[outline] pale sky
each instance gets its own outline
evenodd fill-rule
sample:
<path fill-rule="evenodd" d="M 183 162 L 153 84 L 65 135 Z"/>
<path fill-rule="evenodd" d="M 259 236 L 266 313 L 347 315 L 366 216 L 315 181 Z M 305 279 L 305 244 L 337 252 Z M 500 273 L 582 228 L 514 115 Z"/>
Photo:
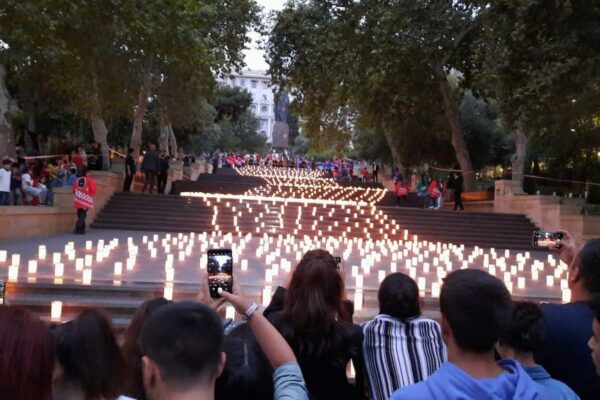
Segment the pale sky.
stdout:
<path fill-rule="evenodd" d="M 252 42 L 249 46 L 250 48 L 245 51 L 245 56 L 246 68 L 257 70 L 265 70 L 269 67 L 264 59 L 264 52 L 258 48 L 258 43 L 256 42 L 262 38 L 256 31 L 251 33 Z M 272 10 L 278 10 L 282 9 L 285 2 L 285 0 L 256 0 L 259 5 L 263 7 L 264 14 L 266 14 Z M 267 39 L 263 37 L 262 40 Z"/>

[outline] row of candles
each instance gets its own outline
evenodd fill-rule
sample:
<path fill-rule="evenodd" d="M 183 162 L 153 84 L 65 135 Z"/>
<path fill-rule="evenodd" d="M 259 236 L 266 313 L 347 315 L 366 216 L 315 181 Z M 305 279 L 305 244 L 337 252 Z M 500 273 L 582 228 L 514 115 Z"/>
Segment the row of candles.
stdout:
<path fill-rule="evenodd" d="M 323 248 L 351 263 L 346 273 L 350 272 L 350 288 L 354 288 L 355 309 L 362 310 L 364 291 L 374 291 L 376 287 L 371 276 L 376 276 L 376 283 L 380 282 L 390 273 L 400 271 L 406 273 L 415 279 L 421 292 L 434 298 L 438 297 L 443 278 L 451 271 L 459 268 L 480 267 L 503 280 L 512 293 L 516 288 L 524 296 L 529 284 L 537 282 L 551 290 L 558 286 L 562 292 L 562 301 L 568 301 L 570 294 L 565 276 L 566 265 L 549 254 L 545 260 L 532 258 L 530 253 L 498 252 L 494 249 L 473 248 L 421 241 L 414 237 L 412 241 L 373 241 L 361 238 L 339 240 L 332 237 L 309 237 L 297 238 L 292 235 L 254 237 L 251 233 L 241 237 L 227 234 L 220 237 L 215 233 L 143 236 L 141 244 L 136 244 L 131 236 L 127 241 L 126 259 L 113 262 L 113 284 L 120 285 L 124 270 L 130 271 L 134 270 L 139 252 L 144 250 L 151 259 L 157 259 L 159 250 L 164 258 L 164 296 L 172 300 L 175 283 L 177 263 L 182 264 L 187 258 L 198 259 L 199 269 L 206 270 L 206 249 L 228 247 L 233 249 L 234 263 L 240 265 L 239 271 L 244 275 L 249 270 L 264 269 L 262 304 L 268 304 L 277 280 L 288 274 L 306 251 L 318 248 Z M 81 272 L 81 285 L 92 284 L 92 271 L 105 265 L 112 252 L 119 248 L 119 238 L 113 238 L 106 246 L 101 239 L 95 245 L 90 241 L 86 242 L 85 249 L 89 253 L 77 258 L 74 242 L 67 243 L 63 252 L 53 252 L 54 283 L 61 284 L 65 273 L 65 262 L 74 261 L 75 271 Z M 8 273 L 9 281 L 17 281 L 21 258 L 20 254 L 9 254 L 3 249 L 0 253 L 0 262 L 5 262 L 10 258 Z M 47 259 L 48 251 L 46 245 L 39 245 L 37 259 L 28 259 L 28 281 L 36 275 L 39 261 Z M 52 303 L 53 314 L 59 308 L 58 303 Z"/>

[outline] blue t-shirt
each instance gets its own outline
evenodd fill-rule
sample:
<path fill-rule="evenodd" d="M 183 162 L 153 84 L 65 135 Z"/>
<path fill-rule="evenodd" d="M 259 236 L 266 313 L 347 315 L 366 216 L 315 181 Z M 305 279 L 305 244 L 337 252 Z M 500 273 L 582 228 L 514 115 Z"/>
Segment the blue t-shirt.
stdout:
<path fill-rule="evenodd" d="M 561 305 L 555 304 L 540 304 L 545 320 L 545 330 L 543 350 L 535 355 L 536 362 L 543 366 L 553 378 L 565 383 L 584 400 L 600 400 L 600 377 L 596 373 L 596 369 L 593 363 L 587 343 L 593 334 L 592 325 L 594 314 L 587 302 L 576 302 Z"/>
<path fill-rule="evenodd" d="M 523 366 L 523 368 L 535 382 L 543 386 L 547 389 L 548 393 L 552 395 L 555 400 L 579 400 L 579 396 L 565 384 L 562 382 L 552 378 L 544 368 L 538 365 L 539 366 Z"/>

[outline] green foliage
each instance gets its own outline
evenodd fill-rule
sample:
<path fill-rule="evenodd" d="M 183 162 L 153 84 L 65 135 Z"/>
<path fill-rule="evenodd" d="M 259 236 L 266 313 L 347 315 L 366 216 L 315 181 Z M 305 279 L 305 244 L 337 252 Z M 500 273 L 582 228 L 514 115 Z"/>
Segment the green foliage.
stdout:
<path fill-rule="evenodd" d="M 252 103 L 252 95 L 247 90 L 236 87 L 232 87 L 223 85 L 218 87 L 216 94 L 216 99 L 214 106 L 216 110 L 215 121 L 217 123 L 225 118 L 228 118 L 234 120 L 238 120 L 243 113 L 249 108 Z"/>

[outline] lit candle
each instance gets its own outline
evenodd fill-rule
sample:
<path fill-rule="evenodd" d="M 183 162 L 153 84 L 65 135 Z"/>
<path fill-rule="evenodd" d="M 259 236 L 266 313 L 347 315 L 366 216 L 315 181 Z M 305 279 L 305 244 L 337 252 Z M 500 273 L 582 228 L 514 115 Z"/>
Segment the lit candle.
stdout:
<path fill-rule="evenodd" d="M 54 253 L 53 254 L 53 264 L 56 264 L 61 262 L 61 253 L 57 252 L 56 252 Z"/>
<path fill-rule="evenodd" d="M 122 274 L 123 266 L 122 262 L 115 262 L 114 265 L 114 275 L 120 276 Z"/>
<path fill-rule="evenodd" d="M 55 276 L 56 278 L 60 278 L 63 276 L 64 272 L 64 264 L 60 263 L 56 263 L 55 266 Z"/>
<path fill-rule="evenodd" d="M 229 319 L 234 320 L 235 318 L 235 308 L 232 306 L 227 306 L 226 309 L 226 316 L 225 314 L 226 319 Z"/>
<path fill-rule="evenodd" d="M 440 292 L 440 287 L 439 283 L 435 282 L 433 282 L 431 286 L 431 294 L 433 298 L 439 298 Z"/>
<path fill-rule="evenodd" d="M 92 277 L 92 269 L 90 268 L 84 268 L 83 270 L 82 281 L 83 285 L 91 285 Z"/>
<path fill-rule="evenodd" d="M 91 267 L 92 265 L 93 260 L 93 256 L 91 255 L 85 255 L 85 259 L 84 263 L 85 267 Z"/>
<path fill-rule="evenodd" d="M 20 264 L 20 254 L 16 253 L 11 255 L 11 265 L 17 266 L 17 268 Z"/>
<path fill-rule="evenodd" d="M 92 241 L 88 240 L 85 243 L 85 249 L 87 250 L 91 250 L 92 248 Z"/>
<path fill-rule="evenodd" d="M 54 322 L 60 322 L 62 313 L 62 301 L 52 301 L 51 304 L 51 321 Z"/>
<path fill-rule="evenodd" d="M 8 280 L 14 282 L 18 280 L 18 273 L 19 269 L 18 265 L 10 265 L 8 271 Z"/>
<path fill-rule="evenodd" d="M 28 274 L 36 274 L 37 270 L 37 260 L 29 260 L 28 263 Z"/>
<path fill-rule="evenodd" d="M 84 259 L 82 258 L 78 258 L 74 261 L 76 261 L 76 271 L 82 271 L 84 266 Z"/>
<path fill-rule="evenodd" d="M 571 290 L 569 289 L 563 289 L 562 292 L 562 302 L 565 303 L 569 303 L 571 300 Z"/>
<path fill-rule="evenodd" d="M 386 271 L 382 270 L 379 270 L 378 273 L 378 279 L 380 283 L 385 279 L 386 275 Z"/>
<path fill-rule="evenodd" d="M 272 290 L 271 286 L 265 286 L 262 290 L 262 302 L 264 307 L 268 306 L 271 300 L 272 294 Z"/>
<path fill-rule="evenodd" d="M 163 296 L 166 299 L 171 301 L 173 297 L 173 283 L 171 282 L 167 282 L 164 287 Z"/>
<path fill-rule="evenodd" d="M 39 245 L 38 250 L 38 257 L 41 261 L 42 260 L 46 258 L 47 250 L 45 245 Z"/>
<path fill-rule="evenodd" d="M 354 308 L 357 312 L 358 311 L 362 310 L 363 300 L 363 295 L 362 290 L 357 289 L 354 293 Z"/>

